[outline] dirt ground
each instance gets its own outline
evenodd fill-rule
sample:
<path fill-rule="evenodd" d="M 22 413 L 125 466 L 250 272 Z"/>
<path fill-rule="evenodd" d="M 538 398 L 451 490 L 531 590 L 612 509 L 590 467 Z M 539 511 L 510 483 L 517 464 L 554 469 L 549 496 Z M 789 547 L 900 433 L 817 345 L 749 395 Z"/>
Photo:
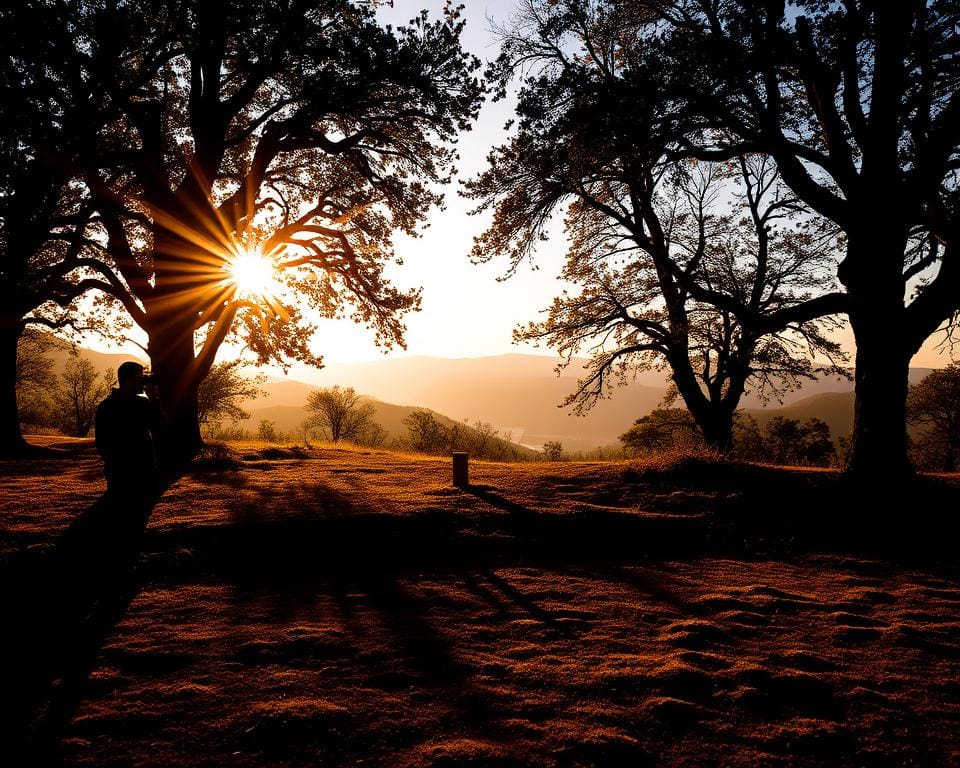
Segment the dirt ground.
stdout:
<path fill-rule="evenodd" d="M 839 516 L 865 514 L 831 474 L 701 463 L 471 464 L 471 487 L 452 487 L 448 460 L 330 447 L 308 451 L 231 445 L 236 467 L 216 457 L 175 482 L 156 504 L 123 585 L 98 583 L 85 610 L 60 626 L 60 642 L 14 644 L 3 657 L 22 689 L 8 707 L 26 723 L 25 750 L 69 766 L 681 766 L 960 766 L 960 569 L 948 548 L 897 547 L 899 536 L 873 541 L 859 526 L 826 538 L 811 534 Z M 81 442 L 64 457 L 0 466 L 0 554 L 9 588 L 30 596 L 12 600 L 13 634 L 58 612 L 56 590 L 87 573 L 80 560 L 45 592 L 25 582 L 48 565 L 65 531 L 95 503 L 103 489 L 96 457 Z M 940 505 L 939 518 L 958 513 L 938 498 L 915 499 L 918 506 Z"/>

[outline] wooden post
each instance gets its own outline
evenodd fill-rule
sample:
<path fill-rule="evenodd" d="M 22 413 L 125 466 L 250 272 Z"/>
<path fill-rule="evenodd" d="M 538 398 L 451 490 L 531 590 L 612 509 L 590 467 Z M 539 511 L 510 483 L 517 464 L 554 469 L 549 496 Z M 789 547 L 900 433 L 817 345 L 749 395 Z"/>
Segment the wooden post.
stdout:
<path fill-rule="evenodd" d="M 452 455 L 453 481 L 454 486 L 465 487 L 469 485 L 469 473 L 468 464 L 469 454 L 465 452 L 454 452 Z"/>

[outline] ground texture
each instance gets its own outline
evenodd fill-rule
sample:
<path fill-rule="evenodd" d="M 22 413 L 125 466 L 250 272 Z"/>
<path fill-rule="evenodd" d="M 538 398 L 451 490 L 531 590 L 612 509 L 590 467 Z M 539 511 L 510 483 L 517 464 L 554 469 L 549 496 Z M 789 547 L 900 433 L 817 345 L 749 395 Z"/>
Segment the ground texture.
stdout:
<path fill-rule="evenodd" d="M 70 619 L 55 595 L 103 560 L 72 557 L 54 581 L 35 587 L 71 525 L 95 503 L 102 489 L 96 458 L 81 444 L 65 458 L 5 464 L 0 482 L 0 554 L 8 586 L 24 595 L 9 612 L 18 625 L 41 623 L 61 639 L 39 642 L 24 628 L 4 657 L 21 689 L 6 720 L 24 722 L 23 749 L 69 766 L 667 766 L 960 765 L 960 569 L 940 535 L 915 531 L 957 513 L 955 489 L 942 479 L 896 502 L 905 521 L 900 532 L 874 507 L 879 501 L 851 493 L 830 473 L 773 470 L 703 462 L 524 465 L 472 464 L 471 487 L 451 487 L 449 462 L 374 451 L 231 446 L 237 465 L 216 456 L 173 484 L 156 505 L 125 577 L 93 585 Z M 862 522 L 840 527 L 837 518 Z"/>

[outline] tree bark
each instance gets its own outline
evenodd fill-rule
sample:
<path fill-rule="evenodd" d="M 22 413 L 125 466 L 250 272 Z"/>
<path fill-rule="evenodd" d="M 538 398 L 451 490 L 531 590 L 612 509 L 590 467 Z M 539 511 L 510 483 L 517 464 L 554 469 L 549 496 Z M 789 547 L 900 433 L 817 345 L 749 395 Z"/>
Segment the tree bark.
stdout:
<path fill-rule="evenodd" d="M 703 433 L 704 439 L 708 448 L 725 454 L 730 452 L 733 447 L 733 415 L 725 408 L 720 407 L 716 404 L 711 404 L 709 412 L 702 417 L 696 419 Z"/>
<path fill-rule="evenodd" d="M 158 446 L 158 458 L 165 468 L 176 468 L 188 462 L 203 445 L 198 414 L 198 385 L 192 328 L 180 325 L 162 324 L 150 331 L 148 348 L 152 372 L 157 378 L 160 399 L 167 421 L 166 431 Z"/>
<path fill-rule="evenodd" d="M 16 370 L 17 346 L 23 328 L 19 321 L 8 317 L 0 317 L 0 457 L 15 457 L 23 455 L 27 450 L 28 446 L 21 432 L 16 393 Z"/>
<path fill-rule="evenodd" d="M 672 378 L 680 395 L 702 433 L 707 447 L 722 453 L 728 453 L 732 448 L 733 418 L 735 407 L 731 409 L 728 402 L 710 400 L 704 394 L 690 365 L 684 347 L 682 355 L 678 354 L 671 362 L 673 373 Z"/>
<path fill-rule="evenodd" d="M 855 402 L 854 425 L 850 452 L 846 470 L 847 474 L 864 479 L 905 478 L 913 473 L 907 450 L 906 405 L 908 388 L 909 356 L 902 350 L 894 349 L 884 336 L 886 328 L 859 318 L 850 317 L 857 345 L 855 384 Z"/>
<path fill-rule="evenodd" d="M 906 326 L 903 281 L 901 275 L 904 243 L 894 236 L 884 243 L 881 223 L 874 221 L 869 236 L 861 237 L 851 234 L 848 255 L 841 267 L 840 276 L 848 291 L 850 302 L 849 318 L 856 342 L 855 399 L 854 425 L 846 474 L 860 482 L 897 481 L 910 477 L 914 472 L 909 458 L 906 425 L 909 365 L 912 354 Z"/>
<path fill-rule="evenodd" d="M 216 285 L 210 282 L 219 265 L 220 255 L 206 251 L 211 246 L 198 243 L 227 243 L 230 237 L 210 206 L 209 191 L 189 175 L 183 187 L 170 202 L 171 208 L 156 226 L 154 244 L 155 284 L 150 296 L 144 302 L 147 318 L 148 352 L 167 423 L 166 431 L 158 447 L 158 457 L 164 469 L 175 470 L 184 466 L 203 446 L 200 430 L 198 399 L 199 384 L 205 373 L 196 357 L 194 334 L 197 312 L 206 310 L 220 301 Z"/>

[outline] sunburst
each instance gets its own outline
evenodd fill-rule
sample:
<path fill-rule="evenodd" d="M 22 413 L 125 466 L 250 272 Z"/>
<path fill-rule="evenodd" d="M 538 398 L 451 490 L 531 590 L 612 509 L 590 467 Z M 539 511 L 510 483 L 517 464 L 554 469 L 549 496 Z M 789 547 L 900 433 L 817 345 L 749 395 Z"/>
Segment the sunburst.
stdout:
<path fill-rule="evenodd" d="M 226 269 L 228 276 L 225 282 L 232 285 L 238 298 L 249 300 L 270 302 L 276 299 L 282 290 L 278 277 L 274 260 L 257 249 L 242 248 L 237 250 L 235 254 L 228 260 Z"/>

